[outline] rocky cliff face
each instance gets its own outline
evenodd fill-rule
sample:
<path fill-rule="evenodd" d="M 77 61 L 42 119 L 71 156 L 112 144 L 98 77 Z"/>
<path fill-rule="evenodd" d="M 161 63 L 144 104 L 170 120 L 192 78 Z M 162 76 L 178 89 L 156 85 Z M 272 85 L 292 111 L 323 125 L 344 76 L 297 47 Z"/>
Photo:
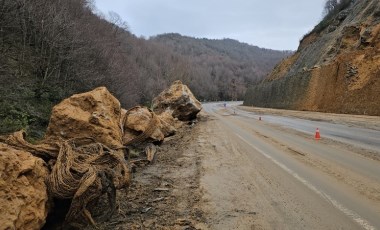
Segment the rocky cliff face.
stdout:
<path fill-rule="evenodd" d="M 329 21 L 325 21 L 301 40 L 299 48 L 295 54 L 281 62 L 261 84 L 248 90 L 243 104 L 257 106 L 340 113 L 380 115 L 380 101 L 378 97 L 380 93 L 380 2 L 376 0 L 357 0 L 347 8 L 334 15 Z"/>

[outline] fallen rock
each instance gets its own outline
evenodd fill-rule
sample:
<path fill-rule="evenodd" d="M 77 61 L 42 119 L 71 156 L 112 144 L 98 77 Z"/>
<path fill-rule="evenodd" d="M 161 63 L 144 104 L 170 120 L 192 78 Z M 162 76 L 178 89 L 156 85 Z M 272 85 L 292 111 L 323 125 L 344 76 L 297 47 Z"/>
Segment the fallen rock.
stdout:
<path fill-rule="evenodd" d="M 160 120 L 157 115 L 152 112 L 148 108 L 140 106 L 136 106 L 126 111 L 124 116 L 123 129 L 124 132 L 123 141 L 124 144 L 128 144 L 132 142 L 141 142 L 149 138 L 150 138 L 156 141 L 162 141 L 165 136 L 161 129 L 162 125 Z"/>
<path fill-rule="evenodd" d="M 179 121 L 172 116 L 172 111 L 168 110 L 165 110 L 165 111 L 158 115 L 157 115 L 161 122 L 161 129 L 165 137 L 171 136 L 175 134 L 178 128 L 181 126 L 182 122 Z"/>
<path fill-rule="evenodd" d="M 168 110 L 158 115 L 148 109 L 148 108 L 140 106 L 135 107 L 128 110 L 122 109 L 121 116 L 121 124 L 123 135 L 123 144 L 127 144 L 134 140 L 137 141 L 143 141 L 144 138 L 150 138 L 156 141 L 162 141 L 166 137 L 174 135 L 177 130 L 176 128 L 180 127 L 182 123 L 172 116 L 172 112 Z"/>
<path fill-rule="evenodd" d="M 25 151 L 17 150 L 5 144 L 0 143 L 0 207 L 1 213 L 0 217 L 1 229 L 41 229 L 45 222 L 48 211 L 48 198 L 47 189 L 44 181 L 48 174 L 48 170 L 42 159 L 35 157 L 30 153 Z"/>
<path fill-rule="evenodd" d="M 195 119 L 197 114 L 201 111 L 202 107 L 200 102 L 196 99 L 192 93 L 189 88 L 180 81 L 175 81 L 169 88 L 165 90 L 156 97 L 153 101 L 153 111 L 159 114 L 163 113 L 163 112 L 168 110 L 172 112 L 172 116 L 182 121 L 186 121 L 190 120 Z"/>
<path fill-rule="evenodd" d="M 74 95 L 64 100 L 53 108 L 52 113 L 46 135 L 47 138 L 67 140 L 73 138 L 93 138 L 94 140 L 112 148 L 117 148 L 122 147 L 122 131 L 120 127 L 121 109 L 120 102 L 104 87 L 100 87 L 88 92 Z"/>

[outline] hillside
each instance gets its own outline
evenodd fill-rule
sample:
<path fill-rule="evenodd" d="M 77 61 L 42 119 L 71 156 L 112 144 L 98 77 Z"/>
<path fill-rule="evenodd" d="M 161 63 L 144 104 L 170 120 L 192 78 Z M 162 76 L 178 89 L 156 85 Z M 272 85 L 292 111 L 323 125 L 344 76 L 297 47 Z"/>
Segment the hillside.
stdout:
<path fill-rule="evenodd" d="M 180 80 L 189 86 L 200 100 L 229 100 L 243 97 L 247 84 L 252 84 L 262 79 L 274 65 L 290 53 L 263 49 L 227 39 L 223 40 L 212 40 L 183 37 L 175 34 L 161 35 L 149 40 L 137 37 L 129 31 L 124 21 L 116 14 L 103 15 L 87 0 L 40 0 L 34 1 L 12 0 L 3 0 L 0 19 L 0 82 L 0 134 L 24 129 L 34 137 L 41 138 L 48 123 L 52 106 L 71 94 L 84 92 L 99 86 L 106 86 L 120 101 L 122 105 L 127 108 L 138 104 L 150 105 L 153 98 L 173 81 Z"/>
<path fill-rule="evenodd" d="M 192 79 L 189 83 L 195 94 L 202 100 L 231 100 L 242 99 L 248 85 L 253 85 L 261 81 L 278 62 L 292 53 L 289 51 L 279 51 L 261 48 L 229 39 L 216 40 L 218 39 L 195 38 L 173 33 L 168 34 L 164 34 L 153 37 L 148 41 L 170 47 L 172 52 L 179 54 L 191 64 Z"/>
<path fill-rule="evenodd" d="M 87 0 L 40 0 L 36 1 L 6 0 L 2 2 L 0 20 L 0 135 L 25 128 L 34 137 L 41 138 L 48 123 L 52 106 L 73 93 L 78 93 L 90 90 L 98 86 L 106 86 L 120 101 L 122 105 L 127 108 L 139 104 L 149 105 L 151 100 L 174 80 L 179 79 L 186 83 L 190 75 L 189 70 L 189 65 L 175 54 L 162 47 L 139 38 L 130 33 L 122 20 L 116 15 L 103 16 L 95 14 L 96 10 Z"/>
<path fill-rule="evenodd" d="M 296 53 L 279 64 L 275 68 L 260 85 L 252 87 L 247 91 L 244 102 L 245 105 L 253 105 L 261 107 L 267 107 L 342 113 L 380 115 L 380 101 L 378 97 L 380 93 L 380 58 L 379 54 L 380 44 L 380 2 L 376 0 L 363 0 L 361 1 L 342 1 L 348 3 L 330 14 L 308 34 L 302 39 Z"/>

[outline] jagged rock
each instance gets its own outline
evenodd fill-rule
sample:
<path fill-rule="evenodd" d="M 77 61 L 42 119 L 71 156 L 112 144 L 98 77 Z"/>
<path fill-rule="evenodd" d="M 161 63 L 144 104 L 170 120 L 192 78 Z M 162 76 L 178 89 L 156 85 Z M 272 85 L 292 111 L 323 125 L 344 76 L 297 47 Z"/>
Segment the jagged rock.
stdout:
<path fill-rule="evenodd" d="M 327 31 L 329 32 L 327 33 L 330 33 L 336 30 L 337 28 L 337 26 L 331 25 L 332 26 L 329 26 Z"/>
<path fill-rule="evenodd" d="M 161 129 L 165 137 L 167 137 L 175 134 L 177 130 L 177 128 L 179 128 L 182 122 L 178 121 L 178 119 L 174 118 L 172 115 L 172 111 L 168 110 L 167 110 L 158 115 L 158 116 L 161 122 Z"/>
<path fill-rule="evenodd" d="M 140 106 L 135 107 L 130 109 L 125 112 L 125 117 L 123 123 L 124 136 L 123 137 L 123 144 L 127 144 L 135 139 L 142 134 L 144 134 L 143 138 L 137 141 L 141 142 L 146 138 L 150 138 L 156 141 L 162 141 L 165 136 L 161 129 L 162 125 L 160 120 L 157 115 L 152 112 L 148 108 Z"/>
<path fill-rule="evenodd" d="M 344 10 L 340 12 L 337 17 L 338 20 L 341 21 L 345 20 L 349 14 L 349 10 Z"/>
<path fill-rule="evenodd" d="M 360 42 L 360 28 L 357 26 L 351 25 L 343 28 L 341 33 L 340 49 L 342 50 L 346 49 L 347 50 L 354 48 L 358 48 L 357 47 Z"/>
<path fill-rule="evenodd" d="M 375 18 L 379 18 L 380 16 L 380 9 L 374 12 L 374 16 Z"/>
<path fill-rule="evenodd" d="M 39 229 L 45 224 L 45 220 L 48 212 L 48 198 L 47 189 L 44 181 L 48 174 L 48 170 L 42 159 L 35 157 L 31 154 L 29 152 L 17 150 L 5 144 L 0 143 L 0 207 L 1 213 L 0 217 L 1 229 Z"/>
<path fill-rule="evenodd" d="M 185 121 L 195 119 L 197 114 L 201 111 L 202 107 L 200 102 L 196 99 L 192 93 L 189 88 L 180 81 L 175 81 L 169 88 L 165 90 L 160 94 L 153 100 L 153 111 L 159 114 L 165 111 L 170 110 L 172 111 L 172 116 L 180 120 Z"/>
<path fill-rule="evenodd" d="M 361 33 L 360 40 L 361 45 L 367 46 L 367 45 L 371 44 L 372 40 L 373 42 L 374 35 L 373 37 L 371 28 L 367 28 Z"/>
<path fill-rule="evenodd" d="M 46 135 L 49 138 L 61 138 L 65 139 L 90 137 L 99 142 L 109 147 L 114 148 L 122 147 L 122 131 L 120 127 L 121 110 L 120 103 L 105 87 L 100 87 L 88 92 L 74 95 L 64 100 L 53 108 L 52 113 Z"/>

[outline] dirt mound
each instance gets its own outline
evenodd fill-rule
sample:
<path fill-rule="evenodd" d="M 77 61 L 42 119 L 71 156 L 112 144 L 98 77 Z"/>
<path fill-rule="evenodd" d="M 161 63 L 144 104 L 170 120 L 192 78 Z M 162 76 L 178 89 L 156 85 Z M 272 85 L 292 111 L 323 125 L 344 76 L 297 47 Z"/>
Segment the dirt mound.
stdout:
<path fill-rule="evenodd" d="M 48 195 L 46 186 L 44 180 L 48 175 L 48 170 L 43 160 L 34 156 L 28 152 L 15 149 L 6 144 L 0 143 L 0 207 L 1 213 L 0 217 L 1 229 L 39 229 L 45 224 L 45 220 L 48 213 Z"/>
<path fill-rule="evenodd" d="M 200 102 L 196 99 L 192 93 L 189 88 L 180 81 L 175 81 L 169 88 L 165 90 L 156 97 L 153 101 L 153 111 L 159 114 L 167 110 L 171 111 L 173 117 L 180 119 L 178 120 L 186 121 L 190 120 L 195 119 L 197 114 L 201 111 L 202 107 Z"/>
<path fill-rule="evenodd" d="M 73 138 L 83 138 L 90 137 L 99 142 L 111 148 L 118 148 L 122 147 L 122 132 L 120 128 L 121 109 L 120 102 L 104 87 L 100 87 L 88 92 L 74 95 L 64 100 L 53 108 L 48 128 L 45 136 L 50 139 L 62 139 L 67 140 Z"/>

